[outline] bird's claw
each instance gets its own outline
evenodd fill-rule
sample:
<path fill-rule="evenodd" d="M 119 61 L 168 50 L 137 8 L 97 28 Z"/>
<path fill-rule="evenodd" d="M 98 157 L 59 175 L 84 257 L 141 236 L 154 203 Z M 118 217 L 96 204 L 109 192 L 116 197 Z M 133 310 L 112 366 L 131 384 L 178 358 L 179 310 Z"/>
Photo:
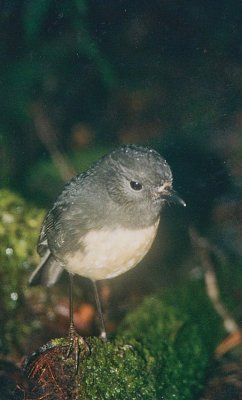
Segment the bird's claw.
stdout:
<path fill-rule="evenodd" d="M 65 358 L 69 358 L 72 354 L 74 355 L 75 367 L 75 371 L 77 374 L 79 365 L 80 358 L 80 354 L 85 357 L 89 355 L 90 353 L 90 348 L 88 344 L 85 339 L 81 336 L 72 328 L 71 330 L 70 328 L 68 339 L 69 343 Z"/>

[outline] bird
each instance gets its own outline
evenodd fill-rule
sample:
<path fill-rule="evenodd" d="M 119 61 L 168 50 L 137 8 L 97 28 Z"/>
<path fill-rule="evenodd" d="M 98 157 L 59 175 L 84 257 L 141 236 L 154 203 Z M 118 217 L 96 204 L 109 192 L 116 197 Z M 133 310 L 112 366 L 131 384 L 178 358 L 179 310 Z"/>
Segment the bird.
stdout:
<path fill-rule="evenodd" d="M 96 281 L 113 278 L 124 273 L 137 265 L 150 249 L 156 235 L 160 219 L 161 211 L 166 203 L 172 202 L 186 206 L 184 202 L 173 189 L 173 179 L 170 167 L 165 159 L 154 149 L 139 145 L 130 144 L 120 146 L 91 165 L 89 169 L 72 178 L 65 186 L 44 219 L 39 238 L 37 249 L 42 260 L 29 278 L 29 285 L 35 285 L 42 284 L 50 288 L 56 282 L 65 269 L 69 274 L 70 280 L 70 324 L 69 328 L 70 346 L 68 354 L 72 351 L 73 343 L 77 335 L 73 320 L 73 303 L 72 296 L 74 275 L 79 275 L 90 279 L 93 283 L 97 309 L 100 321 L 100 337 L 105 341 L 107 337 Z"/>

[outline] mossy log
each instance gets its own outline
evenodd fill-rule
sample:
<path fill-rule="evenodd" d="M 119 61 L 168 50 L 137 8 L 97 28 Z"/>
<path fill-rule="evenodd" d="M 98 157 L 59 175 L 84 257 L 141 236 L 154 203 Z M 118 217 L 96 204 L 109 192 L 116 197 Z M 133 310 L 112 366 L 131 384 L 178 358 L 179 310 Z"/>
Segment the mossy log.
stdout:
<path fill-rule="evenodd" d="M 163 300 L 159 295 L 148 297 L 136 311 L 128 315 L 119 330 L 115 339 L 106 343 L 97 338 L 86 338 L 91 353 L 80 357 L 78 372 L 76 371 L 74 358 L 66 356 L 68 345 L 68 339 L 55 339 L 40 349 L 25 361 L 24 374 L 30 389 L 18 389 L 15 399 L 20 399 L 21 390 L 23 398 L 32 399 L 42 399 L 109 400 L 132 400 L 145 399 L 186 400 L 196 398 L 203 385 L 207 368 L 214 348 L 223 335 L 220 321 L 212 310 L 201 288 L 193 287 L 188 289 L 178 290 L 172 294 L 169 290 L 163 296 Z M 171 305 L 176 301 L 178 305 Z"/>

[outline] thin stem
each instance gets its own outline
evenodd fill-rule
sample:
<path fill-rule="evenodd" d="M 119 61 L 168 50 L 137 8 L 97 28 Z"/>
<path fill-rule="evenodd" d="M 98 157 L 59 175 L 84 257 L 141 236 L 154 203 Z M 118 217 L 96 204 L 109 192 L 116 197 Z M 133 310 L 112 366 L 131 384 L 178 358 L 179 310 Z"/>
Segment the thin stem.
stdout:
<path fill-rule="evenodd" d="M 95 281 L 92 281 L 93 283 L 95 297 L 97 308 L 99 319 L 100 323 L 101 331 L 100 337 L 104 340 L 106 341 L 107 340 L 107 336 L 105 327 L 103 314 L 100 300 L 96 283 Z"/>

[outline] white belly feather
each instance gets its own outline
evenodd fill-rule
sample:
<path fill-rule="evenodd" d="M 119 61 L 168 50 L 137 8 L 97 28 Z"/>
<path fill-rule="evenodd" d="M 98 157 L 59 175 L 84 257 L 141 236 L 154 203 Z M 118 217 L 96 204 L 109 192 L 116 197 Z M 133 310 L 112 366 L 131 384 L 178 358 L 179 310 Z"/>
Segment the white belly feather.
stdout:
<path fill-rule="evenodd" d="M 132 230 L 120 228 L 110 231 L 104 229 L 96 231 L 92 231 L 87 234 L 83 242 L 85 247 L 85 251 L 79 250 L 67 255 L 64 260 L 66 269 L 71 273 L 80 275 L 94 280 L 98 280 L 112 278 L 125 272 L 132 268 L 143 258 L 150 248 L 155 237 L 159 223 L 159 219 L 153 226 L 137 230 Z"/>

